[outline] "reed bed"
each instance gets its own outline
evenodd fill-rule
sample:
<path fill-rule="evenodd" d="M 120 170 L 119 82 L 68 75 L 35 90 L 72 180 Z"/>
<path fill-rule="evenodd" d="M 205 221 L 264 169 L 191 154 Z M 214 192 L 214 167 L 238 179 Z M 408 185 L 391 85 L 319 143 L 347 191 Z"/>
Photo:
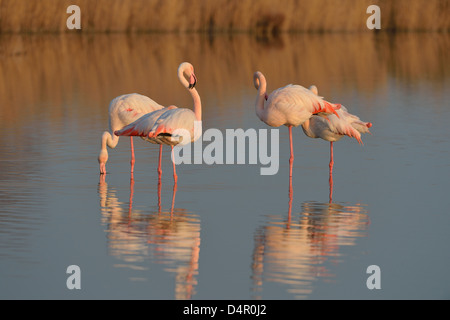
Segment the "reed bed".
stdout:
<path fill-rule="evenodd" d="M 402 31 L 450 31 L 450 0 L 444 0 L 276 0 L 104 0 L 0 0 L 0 32 L 74 32 L 66 28 L 66 20 L 70 14 L 65 13 L 68 6 L 74 4 L 81 8 L 81 27 L 83 32 L 245 32 L 268 34 L 299 31 L 306 32 L 344 32 L 367 31 L 366 21 L 369 16 L 366 12 L 368 6 L 374 4 L 381 8 L 381 30 Z"/>

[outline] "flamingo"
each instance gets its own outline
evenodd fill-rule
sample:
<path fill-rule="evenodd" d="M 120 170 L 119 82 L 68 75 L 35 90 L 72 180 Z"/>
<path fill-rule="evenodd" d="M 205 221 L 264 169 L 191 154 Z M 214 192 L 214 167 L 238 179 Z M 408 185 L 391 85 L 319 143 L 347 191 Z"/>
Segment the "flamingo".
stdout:
<path fill-rule="evenodd" d="M 292 126 L 296 127 L 302 124 L 306 121 L 314 114 L 322 113 L 329 114 L 337 114 L 336 111 L 340 108 L 340 104 L 333 104 L 324 100 L 307 89 L 299 85 L 294 85 L 290 84 L 284 87 L 275 90 L 268 96 L 266 92 L 266 80 L 262 72 L 256 71 L 253 78 L 255 88 L 258 90 L 255 106 L 256 115 L 266 124 L 273 127 L 278 127 L 282 125 L 287 126 L 289 130 L 290 150 L 290 157 L 289 161 L 290 167 L 290 177 L 292 177 L 292 168 L 294 157 L 292 139 Z M 267 100 L 266 105 L 263 101 Z"/>
<path fill-rule="evenodd" d="M 318 114 L 320 115 L 314 115 L 302 124 L 302 129 L 307 136 L 311 138 L 319 138 L 330 142 L 330 161 L 329 165 L 330 171 L 329 170 L 330 180 L 330 201 L 331 203 L 332 185 L 332 172 L 334 163 L 333 156 L 333 142 L 340 140 L 343 136 L 348 136 L 356 139 L 359 144 L 363 144 L 361 137 L 361 133 L 370 133 L 369 128 L 372 127 L 372 123 L 360 121 L 360 118 L 355 115 L 349 113 L 347 109 L 342 105 L 341 108 L 336 111 L 336 115 L 332 114 L 328 115 Z M 313 94 L 318 95 L 318 88 L 313 85 L 309 89 Z"/>
<path fill-rule="evenodd" d="M 183 145 L 197 140 L 201 135 L 201 123 L 202 119 L 201 100 L 199 95 L 195 87 L 197 81 L 192 64 L 188 62 L 184 62 L 179 65 L 177 73 L 179 80 L 192 96 L 194 104 L 193 110 L 185 108 L 179 108 L 173 105 L 166 108 L 154 111 L 145 115 L 121 129 L 113 133 L 118 136 L 139 136 L 148 142 L 161 144 L 170 145 L 172 149 L 172 160 L 174 156 L 173 147 L 178 144 Z M 175 163 L 173 160 L 174 181 L 177 182 Z M 161 173 L 161 152 L 160 155 L 158 172 Z M 199 126 L 195 126 L 195 122 L 198 122 Z"/>
<path fill-rule="evenodd" d="M 144 115 L 156 110 L 164 108 L 162 105 L 160 105 L 148 97 L 137 93 L 132 93 L 119 96 L 115 98 L 110 102 L 109 109 L 109 131 L 103 132 L 101 140 L 101 149 L 98 158 L 100 169 L 100 174 L 106 174 L 106 163 L 108 160 L 108 154 L 107 147 L 114 148 L 118 145 L 119 137 L 113 134 L 113 132 L 135 121 Z M 131 173 L 133 173 L 135 160 L 134 154 L 133 137 L 130 137 L 131 153 Z"/>

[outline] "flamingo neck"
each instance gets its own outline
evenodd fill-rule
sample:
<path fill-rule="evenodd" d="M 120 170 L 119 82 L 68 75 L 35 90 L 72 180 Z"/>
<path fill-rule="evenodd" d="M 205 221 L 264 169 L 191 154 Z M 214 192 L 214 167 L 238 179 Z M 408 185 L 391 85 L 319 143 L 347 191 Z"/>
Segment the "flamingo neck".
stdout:
<path fill-rule="evenodd" d="M 194 88 L 190 89 L 189 90 L 189 91 L 193 99 L 194 105 L 194 113 L 197 121 L 201 121 L 202 119 L 202 115 L 201 100 L 199 95 L 196 89 Z"/>
<path fill-rule="evenodd" d="M 105 131 L 102 136 L 102 142 L 101 146 L 102 150 L 106 150 L 106 147 L 115 148 L 118 143 L 119 139 L 119 137 L 106 131 Z"/>
<path fill-rule="evenodd" d="M 255 81 L 257 80 L 259 81 L 258 92 L 255 104 L 255 109 L 256 113 L 260 119 L 263 119 L 264 111 L 264 104 L 266 93 L 266 81 L 264 76 L 260 73 L 256 76 Z"/>
<path fill-rule="evenodd" d="M 187 68 L 187 64 L 184 63 L 180 65 L 177 72 L 179 80 L 183 86 L 187 88 L 189 87 L 189 83 L 184 76 L 184 73 Z"/>
<path fill-rule="evenodd" d="M 310 124 L 310 120 L 308 119 L 301 125 L 304 132 L 308 137 L 312 138 L 316 138 L 316 135 L 312 132 Z"/>

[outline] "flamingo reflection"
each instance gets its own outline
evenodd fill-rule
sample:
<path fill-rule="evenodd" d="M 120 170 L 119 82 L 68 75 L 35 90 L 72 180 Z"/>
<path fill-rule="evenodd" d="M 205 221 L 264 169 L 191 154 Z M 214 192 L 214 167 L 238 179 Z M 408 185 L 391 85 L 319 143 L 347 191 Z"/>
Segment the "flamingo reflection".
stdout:
<path fill-rule="evenodd" d="M 329 264 L 342 262 L 340 247 L 356 245 L 357 238 L 366 236 L 368 221 L 368 216 L 365 206 L 361 204 L 350 205 L 346 204 L 311 202 L 304 202 L 302 206 L 302 211 L 298 214 L 289 215 L 287 219 L 279 215 L 268 215 L 268 220 L 264 225 L 257 229 L 254 235 L 254 248 L 252 258 L 252 271 L 253 289 L 255 298 L 262 298 L 264 282 L 273 282 L 288 286 L 287 291 L 295 298 L 300 299 L 308 297 L 312 292 L 316 280 L 331 281 L 334 276 Z M 290 198 L 289 211 L 293 210 Z"/>
<path fill-rule="evenodd" d="M 190 299 L 195 293 L 195 287 L 197 283 L 200 242 L 200 221 L 197 215 L 191 213 L 184 209 L 174 208 L 176 191 L 176 185 L 174 185 L 170 210 L 161 210 L 161 180 L 158 185 L 158 202 L 157 209 L 133 209 L 134 183 L 133 175 L 130 179 L 130 195 L 128 204 L 119 201 L 116 189 L 108 187 L 104 175 L 101 175 L 98 187 L 102 225 L 106 226 L 109 254 L 118 258 L 121 262 L 114 267 L 130 269 L 130 274 L 139 274 L 130 278 L 131 281 L 145 281 L 151 277 L 149 262 L 164 265 L 164 271 L 175 275 L 175 299 Z"/>

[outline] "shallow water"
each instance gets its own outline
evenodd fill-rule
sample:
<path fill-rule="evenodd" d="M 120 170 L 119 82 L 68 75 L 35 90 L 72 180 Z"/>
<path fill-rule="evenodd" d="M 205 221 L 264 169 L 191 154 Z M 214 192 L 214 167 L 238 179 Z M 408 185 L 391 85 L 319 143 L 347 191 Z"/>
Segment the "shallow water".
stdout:
<path fill-rule="evenodd" d="M 0 37 L 0 298 L 213 299 L 450 299 L 449 209 L 448 182 L 450 167 L 448 120 L 450 116 L 449 39 L 445 34 L 401 34 L 394 36 L 366 34 L 341 35 L 295 35 L 264 39 L 247 36 L 103 35 L 13 35 Z M 108 127 L 108 101 L 123 93 L 140 92 L 165 105 L 192 106 L 191 98 L 176 79 L 176 69 L 181 61 L 189 61 L 194 65 L 202 100 L 204 129 L 269 128 L 254 115 L 253 71 L 262 70 L 268 81 L 269 91 L 289 83 L 318 86 L 319 93 L 331 101 L 340 102 L 364 120 L 372 122 L 371 135 L 363 135 L 364 147 L 347 137 L 335 143 L 332 191 L 328 179 L 329 143 L 306 137 L 300 128 L 294 129 L 294 173 L 291 190 L 288 175 L 289 144 L 287 128 L 280 127 L 280 167 L 277 175 L 260 176 L 261 164 L 177 165 L 178 183 L 174 189 L 169 148 L 164 148 L 161 185 L 157 173 L 158 147 L 135 138 L 136 162 L 134 175 L 130 178 L 130 140 L 121 138 L 116 149 L 110 150 L 106 177 L 99 177 L 97 160 L 102 132 Z M 67 266 L 78 265 L 81 270 L 81 290 L 67 290 Z M 381 267 L 381 290 L 369 290 L 366 285 L 369 265 Z"/>

